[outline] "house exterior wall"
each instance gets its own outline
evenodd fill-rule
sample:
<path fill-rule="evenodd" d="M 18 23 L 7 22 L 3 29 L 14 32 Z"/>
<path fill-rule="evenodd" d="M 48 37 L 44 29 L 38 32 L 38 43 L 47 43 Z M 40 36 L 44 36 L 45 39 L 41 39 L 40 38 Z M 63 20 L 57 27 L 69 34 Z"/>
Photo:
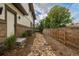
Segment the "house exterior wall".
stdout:
<path fill-rule="evenodd" d="M 23 3 L 21 4 L 27 12 L 28 14 L 29 15 L 25 17 L 28 19 L 29 19 L 29 21 L 33 22 L 33 17 L 30 10 L 29 9 L 29 5 L 27 3 Z"/>
<path fill-rule="evenodd" d="M 33 21 L 32 17 L 29 11 L 28 4 L 24 5 L 22 4 L 24 8 L 25 6 L 27 10 L 26 10 L 28 13 L 28 15 L 23 15 L 16 7 L 11 4 L 7 4 L 7 5 L 17 12 L 17 23 L 25 26 L 30 27 L 30 22 L 34 22 Z M 19 18 L 20 15 L 20 20 Z M 30 16 L 31 16 L 31 17 L 30 18 Z"/>
<path fill-rule="evenodd" d="M 22 4 L 23 7 L 27 7 L 25 9 L 27 11 L 28 15 L 24 15 L 13 4 L 10 4 L 10 3 L 7 4 L 6 5 L 8 5 L 9 7 L 12 8 L 15 12 L 17 12 L 17 23 L 25 26 L 30 27 L 30 23 L 32 22 L 33 23 L 33 17 L 32 17 L 31 11 L 29 11 L 29 7 L 28 7 L 28 4 Z M 3 11 L 2 11 L 2 14 L 0 15 L 0 19 L 5 20 L 5 4 L 0 4 L 0 7 L 3 7 Z M 19 19 L 19 16 L 20 16 L 20 19 Z M 27 9 L 27 10 L 26 9 Z"/>
<path fill-rule="evenodd" d="M 0 19 L 5 20 L 5 7 L 3 3 L 0 3 L 0 7 L 3 7 L 3 10 L 1 16 L 0 14 Z"/>
<path fill-rule="evenodd" d="M 0 43 L 4 42 L 4 41 L 6 37 L 6 28 L 5 15 L 5 8 L 4 3 L 3 5 L 1 2 L 0 7 L 4 7 L 3 8 L 2 14 L 0 14 Z"/>
<path fill-rule="evenodd" d="M 16 35 L 17 37 L 21 36 L 22 33 L 25 31 L 31 28 L 30 27 L 31 27 L 31 23 L 33 23 L 33 18 L 31 13 L 31 11 L 29 11 L 29 7 L 28 4 L 22 4 L 23 7 L 24 7 L 25 10 L 27 11 L 28 15 L 24 15 L 13 4 L 10 3 L 6 3 L 7 6 L 8 6 L 12 9 L 17 13 Z M 3 7 L 3 11 L 2 11 L 2 14 L 0 15 L 0 42 L 5 41 L 1 39 L 4 39 L 6 37 L 6 31 L 8 31 L 6 30 L 7 27 L 6 26 L 8 24 L 6 23 L 6 19 L 5 19 L 5 4 L 0 4 L 0 7 Z M 2 41 L 1 40 L 2 40 Z"/>
<path fill-rule="evenodd" d="M 2 41 L 3 43 L 6 37 L 6 25 L 5 21 L 1 21 L 0 24 L 0 44 Z"/>
<path fill-rule="evenodd" d="M 8 37 L 15 34 L 15 25 L 14 27 L 15 23 L 15 17 L 16 15 L 10 11 L 7 11 L 7 37 Z"/>
<path fill-rule="evenodd" d="M 31 23 L 33 23 L 33 19 L 31 13 L 31 11 L 30 13 L 28 6 L 29 8 L 28 4 L 22 4 L 22 5 L 25 9 L 27 11 L 28 15 L 23 15 L 16 7 L 11 4 L 6 4 L 13 9 L 13 11 L 14 9 L 16 13 L 17 11 L 17 19 L 16 32 L 16 36 L 19 37 L 23 34 L 22 33 L 26 31 L 27 30 L 29 30 L 27 29 L 31 27 Z M 20 16 L 20 20 L 19 18 Z"/>

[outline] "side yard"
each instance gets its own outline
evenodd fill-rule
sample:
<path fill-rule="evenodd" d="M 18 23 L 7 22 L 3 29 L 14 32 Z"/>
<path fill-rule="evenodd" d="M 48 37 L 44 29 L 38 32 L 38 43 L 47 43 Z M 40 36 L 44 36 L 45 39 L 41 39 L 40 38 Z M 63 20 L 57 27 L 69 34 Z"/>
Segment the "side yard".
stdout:
<path fill-rule="evenodd" d="M 74 55 L 79 55 L 78 52 L 66 46 L 62 43 L 58 41 L 53 38 L 52 38 L 49 36 L 44 34 L 44 35 L 39 33 L 35 33 L 35 35 L 29 38 L 26 42 L 25 46 L 22 46 L 22 47 L 18 49 L 15 49 L 5 52 L 4 55 L 8 56 L 6 55 L 11 56 L 16 56 L 14 55 L 19 56 L 62 56 L 60 55 L 64 56 L 63 55 L 67 56 L 65 55 L 69 56 Z"/>
<path fill-rule="evenodd" d="M 22 46 L 22 48 L 19 49 L 13 49 L 13 50 L 11 50 L 4 53 L 4 55 L 6 55 L 7 56 L 8 55 L 8 56 L 55 56 L 55 54 L 53 53 L 53 51 L 50 45 L 49 46 L 42 34 L 39 33 L 35 33 L 35 35 L 29 38 L 26 42 L 25 46 Z M 36 36 L 35 36 L 36 35 Z"/>

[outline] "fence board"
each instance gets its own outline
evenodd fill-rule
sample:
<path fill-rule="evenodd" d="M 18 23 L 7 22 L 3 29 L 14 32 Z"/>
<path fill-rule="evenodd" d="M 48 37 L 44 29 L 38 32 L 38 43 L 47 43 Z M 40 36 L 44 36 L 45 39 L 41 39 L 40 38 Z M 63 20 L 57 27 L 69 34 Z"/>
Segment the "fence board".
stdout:
<path fill-rule="evenodd" d="M 65 27 L 67 28 L 63 28 L 51 29 L 44 29 L 43 33 L 48 36 L 50 36 L 62 42 L 63 43 L 68 44 L 70 44 L 78 48 L 79 48 L 79 28 L 75 28 L 74 26 L 74 28 L 70 27 Z M 70 42 L 71 43 L 69 43 L 69 42 Z"/>

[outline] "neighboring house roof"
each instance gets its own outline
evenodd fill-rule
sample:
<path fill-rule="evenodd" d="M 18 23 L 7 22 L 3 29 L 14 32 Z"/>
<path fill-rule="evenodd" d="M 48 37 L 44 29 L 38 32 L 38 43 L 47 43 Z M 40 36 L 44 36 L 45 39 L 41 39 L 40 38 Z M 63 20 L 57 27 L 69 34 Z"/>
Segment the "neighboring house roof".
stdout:
<path fill-rule="evenodd" d="M 73 27 L 79 27 L 79 23 L 74 23 L 76 24 L 72 24 Z"/>
<path fill-rule="evenodd" d="M 74 23 L 73 25 L 73 23 L 70 25 L 66 27 L 79 27 L 79 23 Z"/>
<path fill-rule="evenodd" d="M 33 3 L 29 3 L 29 8 L 32 13 L 34 21 L 36 18 L 34 8 Z"/>
<path fill-rule="evenodd" d="M 13 4 L 16 8 L 20 10 L 21 13 L 23 13 L 23 15 L 28 15 L 28 14 L 21 4 L 19 3 L 13 3 Z"/>

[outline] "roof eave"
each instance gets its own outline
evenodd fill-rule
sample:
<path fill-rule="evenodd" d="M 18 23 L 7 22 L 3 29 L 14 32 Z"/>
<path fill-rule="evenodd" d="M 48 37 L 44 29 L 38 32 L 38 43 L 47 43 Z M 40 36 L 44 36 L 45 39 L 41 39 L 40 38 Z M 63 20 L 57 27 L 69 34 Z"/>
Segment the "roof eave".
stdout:
<path fill-rule="evenodd" d="M 29 8 L 32 13 L 33 19 L 34 20 L 36 20 L 36 17 L 33 5 L 33 3 L 29 3 Z"/>
<path fill-rule="evenodd" d="M 19 9 L 20 12 L 24 15 L 28 15 L 28 14 L 20 3 L 13 3 L 14 6 L 18 9 Z"/>

